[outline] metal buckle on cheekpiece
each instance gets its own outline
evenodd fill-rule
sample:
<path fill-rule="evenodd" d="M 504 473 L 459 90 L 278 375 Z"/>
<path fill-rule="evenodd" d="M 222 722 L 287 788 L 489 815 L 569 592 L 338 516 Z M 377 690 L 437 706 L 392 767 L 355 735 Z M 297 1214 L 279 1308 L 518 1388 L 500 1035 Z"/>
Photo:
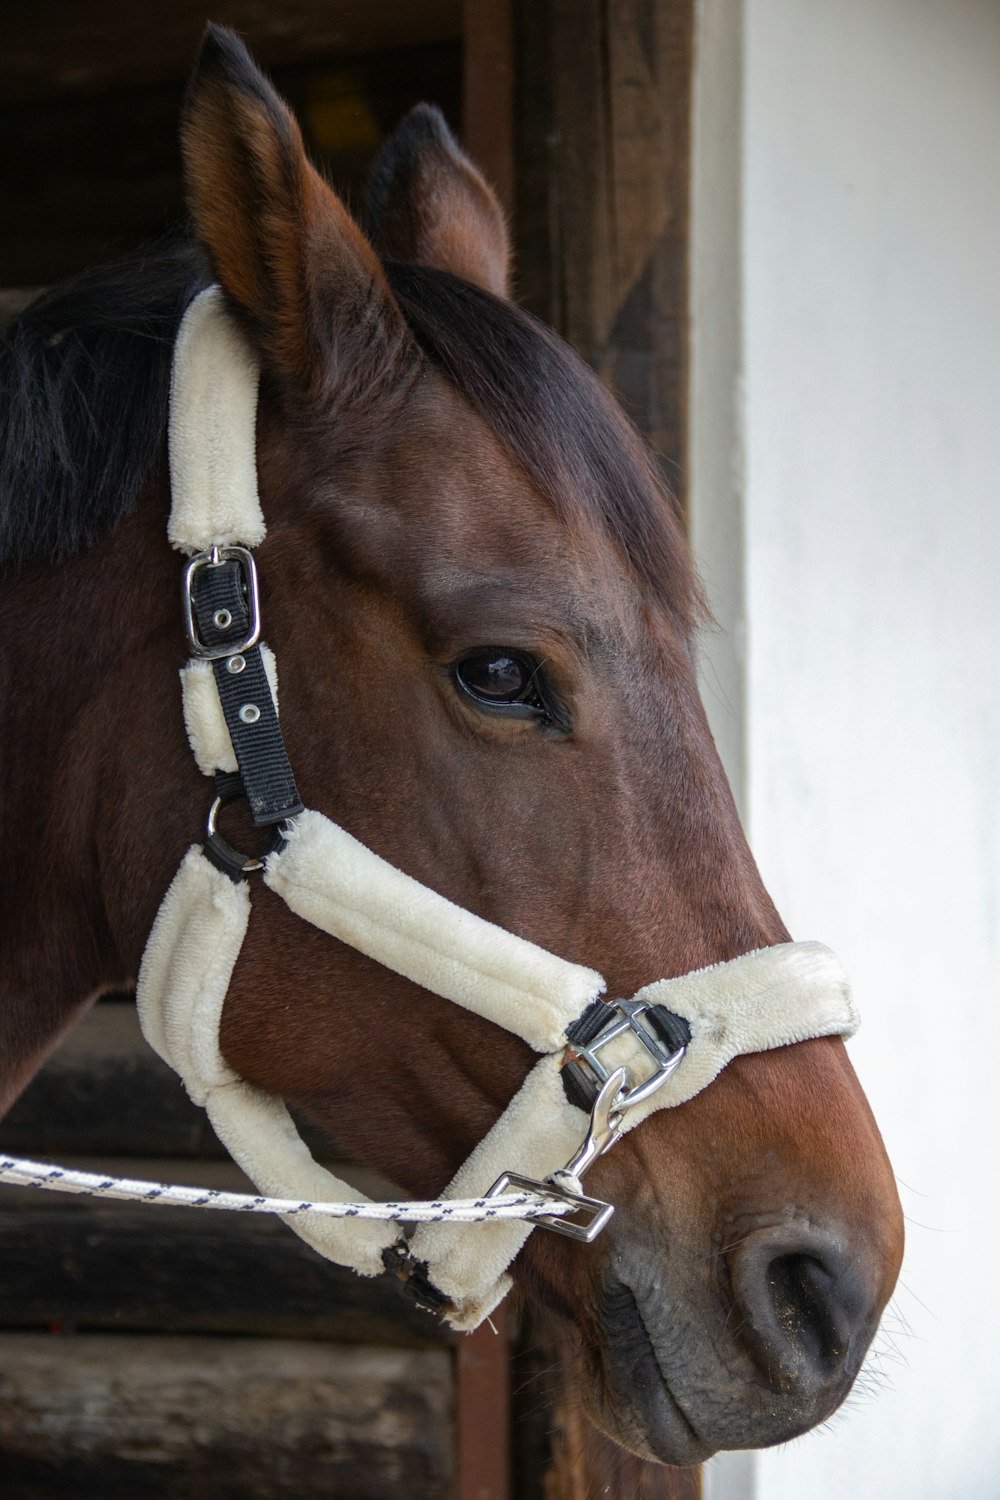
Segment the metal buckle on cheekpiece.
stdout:
<path fill-rule="evenodd" d="M 629 1097 L 625 1088 L 630 1074 L 623 1067 L 608 1076 L 593 1105 L 587 1134 L 580 1147 L 565 1167 L 553 1173 L 543 1182 L 512 1173 L 505 1173 L 493 1184 L 486 1196 L 496 1197 L 510 1190 L 531 1192 L 574 1207 L 573 1215 L 540 1216 L 534 1223 L 581 1242 L 590 1243 L 597 1237 L 614 1213 L 614 1205 L 582 1194 L 579 1190 L 579 1181 L 592 1164 L 620 1139 L 623 1115 L 622 1100 Z M 566 1185 L 561 1187 L 559 1179 L 564 1179 Z"/>
<path fill-rule="evenodd" d="M 684 1057 L 690 1033 L 682 1018 L 670 1018 L 682 1027 L 686 1040 L 677 1045 L 664 1040 L 652 1024 L 657 1008 L 645 1002 L 625 998 L 607 1002 L 595 1001 L 595 1008 L 608 1012 L 610 1018 L 587 1040 L 574 1040 L 571 1027 L 562 1067 L 570 1069 L 582 1080 L 587 1076 L 582 1070 L 589 1070 L 594 1080 L 587 1080 L 591 1089 L 603 1087 L 610 1075 L 599 1056 L 600 1050 L 625 1033 L 630 1031 L 654 1064 L 654 1073 L 633 1088 L 629 1088 L 618 1102 L 618 1110 L 627 1110 L 648 1098 L 672 1075 Z M 580 1022 L 586 1023 L 590 1013 L 586 1011 Z"/>
<path fill-rule="evenodd" d="M 247 651 L 258 642 L 261 632 L 259 593 L 256 566 L 251 552 L 246 548 L 238 546 L 213 546 L 209 551 L 200 553 L 191 558 L 184 571 L 182 585 L 182 603 L 186 636 L 192 656 L 207 660 L 218 660 Z M 200 571 L 207 567 L 216 567 L 231 561 L 239 563 L 245 584 L 248 622 L 246 633 L 238 640 L 229 640 L 217 646 L 208 645 L 199 634 L 196 617 L 193 594 L 194 581 Z"/>

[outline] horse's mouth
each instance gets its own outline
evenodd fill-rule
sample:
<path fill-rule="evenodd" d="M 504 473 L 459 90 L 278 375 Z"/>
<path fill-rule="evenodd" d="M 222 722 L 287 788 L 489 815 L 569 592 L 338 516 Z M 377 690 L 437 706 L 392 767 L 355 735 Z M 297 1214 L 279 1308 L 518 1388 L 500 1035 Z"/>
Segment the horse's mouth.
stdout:
<path fill-rule="evenodd" d="M 709 1458 L 717 1449 L 701 1437 L 670 1384 L 660 1355 L 646 1325 L 634 1289 L 618 1280 L 604 1285 L 601 1325 L 604 1336 L 594 1353 L 597 1366 L 588 1404 L 590 1418 L 610 1437 L 643 1458 L 673 1465 L 692 1465 Z"/>

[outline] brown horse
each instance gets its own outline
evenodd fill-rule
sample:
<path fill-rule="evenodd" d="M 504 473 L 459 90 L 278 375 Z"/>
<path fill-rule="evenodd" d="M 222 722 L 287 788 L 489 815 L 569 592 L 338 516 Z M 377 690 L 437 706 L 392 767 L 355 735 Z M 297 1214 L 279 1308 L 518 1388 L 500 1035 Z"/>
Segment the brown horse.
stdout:
<path fill-rule="evenodd" d="M 260 550 L 267 635 L 282 663 L 282 723 L 303 798 L 404 870 L 475 912 L 607 976 L 613 994 L 788 939 L 747 849 L 697 694 L 692 640 L 702 606 L 676 518 L 633 431 L 584 365 L 507 299 L 508 241 L 496 200 L 431 109 L 413 112 L 375 169 L 367 238 L 306 160 L 295 122 L 234 37 L 210 32 L 191 86 L 182 135 L 195 235 L 42 297 L 3 344 L 2 675 L 5 722 L 0 1097 L 9 1102 L 98 992 L 133 981 L 157 904 L 202 819 L 206 792 L 185 740 L 176 675 L 185 655 L 176 600 L 178 561 L 166 542 L 165 410 L 171 343 L 184 306 L 214 276 L 262 363 L 257 465 L 269 534 Z M 789 1438 L 829 1415 L 849 1389 L 897 1276 L 902 1220 L 885 1151 L 841 1042 L 827 1038 L 737 1059 L 695 1100 L 645 1121 L 587 1181 L 618 1210 L 603 1238 L 589 1247 L 535 1232 L 515 1267 L 521 1285 L 575 1329 L 589 1408 L 598 1424 L 633 1451 L 677 1464 Z M 222 1016 L 222 1051 L 237 1073 L 301 1110 L 357 1155 L 417 1194 L 438 1191 L 515 1093 L 533 1058 L 524 1044 L 321 934 L 263 888 Z"/>

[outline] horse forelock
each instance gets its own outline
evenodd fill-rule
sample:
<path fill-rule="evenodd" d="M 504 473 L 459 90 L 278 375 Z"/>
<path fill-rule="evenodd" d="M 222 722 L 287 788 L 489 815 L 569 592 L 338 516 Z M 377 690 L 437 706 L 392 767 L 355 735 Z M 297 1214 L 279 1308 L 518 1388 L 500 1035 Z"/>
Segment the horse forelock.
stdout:
<path fill-rule="evenodd" d="M 187 237 L 173 233 L 156 246 L 85 273 L 37 297 L 11 326 L 0 344 L 0 571 L 9 572 L 34 559 L 58 562 L 93 545 L 134 509 L 143 486 L 164 452 L 172 346 L 181 317 L 192 297 L 211 279 L 203 254 Z"/>

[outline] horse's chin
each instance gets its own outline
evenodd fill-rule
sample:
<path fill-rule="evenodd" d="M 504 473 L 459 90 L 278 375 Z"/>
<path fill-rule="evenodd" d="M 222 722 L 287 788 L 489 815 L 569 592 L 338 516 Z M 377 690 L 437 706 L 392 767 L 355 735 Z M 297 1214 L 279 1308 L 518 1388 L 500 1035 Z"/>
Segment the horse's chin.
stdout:
<path fill-rule="evenodd" d="M 717 1446 L 704 1439 L 674 1393 L 632 1299 L 635 1318 L 628 1318 L 625 1336 L 607 1337 L 595 1350 L 597 1368 L 581 1382 L 581 1394 L 585 1412 L 593 1424 L 607 1436 L 642 1459 L 675 1466 L 689 1466 L 705 1461 L 717 1451 Z"/>
<path fill-rule="evenodd" d="M 697 1421 L 682 1405 L 646 1328 L 634 1293 L 624 1283 L 605 1279 L 597 1324 L 586 1331 L 577 1326 L 570 1338 L 575 1347 L 577 1389 L 585 1412 L 591 1423 L 609 1438 L 642 1459 L 675 1466 L 695 1465 L 711 1457 L 718 1447 L 698 1432 Z"/>

